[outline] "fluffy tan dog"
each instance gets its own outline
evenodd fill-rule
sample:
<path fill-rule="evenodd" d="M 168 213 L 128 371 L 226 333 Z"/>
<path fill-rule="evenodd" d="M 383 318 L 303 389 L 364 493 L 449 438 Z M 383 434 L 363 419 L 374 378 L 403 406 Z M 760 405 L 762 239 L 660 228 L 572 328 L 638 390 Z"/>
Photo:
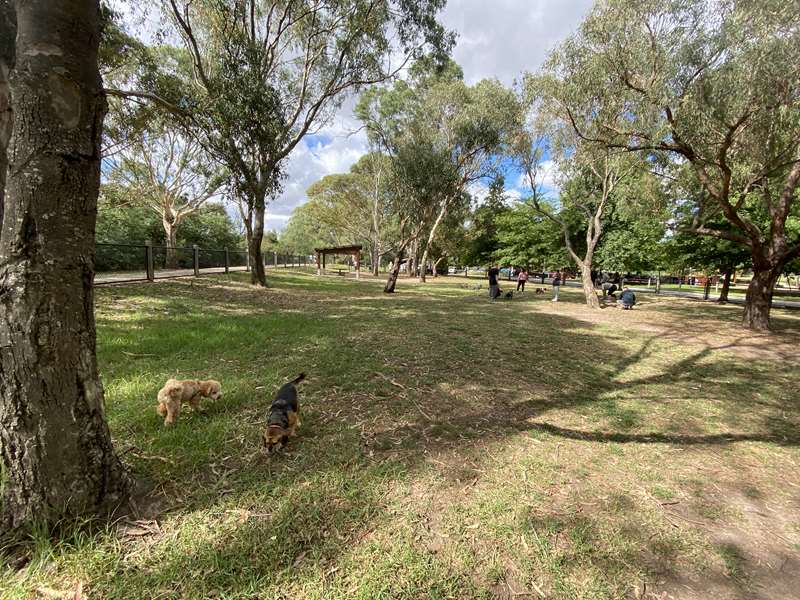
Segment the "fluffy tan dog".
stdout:
<path fill-rule="evenodd" d="M 159 415 L 165 417 L 164 426 L 172 425 L 178 419 L 182 403 L 187 402 L 195 410 L 199 409 L 200 398 L 205 397 L 217 400 L 222 396 L 221 385 L 217 380 L 183 380 L 169 379 L 158 394 L 158 405 L 156 409 Z"/>

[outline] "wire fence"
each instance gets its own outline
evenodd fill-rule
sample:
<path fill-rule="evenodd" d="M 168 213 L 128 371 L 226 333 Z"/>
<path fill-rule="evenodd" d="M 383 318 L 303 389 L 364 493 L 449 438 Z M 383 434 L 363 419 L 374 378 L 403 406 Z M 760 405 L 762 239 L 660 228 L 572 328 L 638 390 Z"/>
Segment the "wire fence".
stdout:
<path fill-rule="evenodd" d="M 95 285 L 143 281 L 153 281 L 157 279 L 205 275 L 250 270 L 249 253 L 244 249 L 213 249 L 196 246 L 188 247 L 172 247 L 149 244 L 117 243 L 96 243 L 95 272 Z M 264 267 L 275 268 L 303 267 L 313 264 L 311 257 L 300 255 L 267 252 L 263 253 Z"/>

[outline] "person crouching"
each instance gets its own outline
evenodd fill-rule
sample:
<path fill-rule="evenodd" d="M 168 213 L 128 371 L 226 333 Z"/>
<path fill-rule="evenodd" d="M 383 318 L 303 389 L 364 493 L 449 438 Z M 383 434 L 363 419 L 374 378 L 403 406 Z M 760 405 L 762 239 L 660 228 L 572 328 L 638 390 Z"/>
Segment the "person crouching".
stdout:
<path fill-rule="evenodd" d="M 628 287 L 624 287 L 617 302 L 619 308 L 625 310 L 631 310 L 636 303 L 636 298 L 634 293 Z"/>

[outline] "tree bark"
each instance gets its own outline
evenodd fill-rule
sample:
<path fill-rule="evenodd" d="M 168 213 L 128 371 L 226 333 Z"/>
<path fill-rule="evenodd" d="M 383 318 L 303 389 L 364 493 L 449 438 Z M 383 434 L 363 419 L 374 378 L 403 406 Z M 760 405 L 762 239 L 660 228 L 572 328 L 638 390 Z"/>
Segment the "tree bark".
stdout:
<path fill-rule="evenodd" d="M 2 227 L 5 201 L 5 192 L 8 162 L 7 153 L 8 144 L 11 135 L 13 120 L 9 82 L 9 74 L 14 65 L 14 42 L 16 35 L 16 22 L 14 10 L 10 0 L 0 0 L 0 231 Z"/>
<path fill-rule="evenodd" d="M 585 296 L 587 305 L 592 308 L 600 308 L 600 304 L 591 276 L 591 264 L 587 264 L 583 262 L 578 265 L 581 271 L 582 282 L 582 286 Z"/>
<path fill-rule="evenodd" d="M 783 264 L 776 267 L 768 268 L 759 268 L 754 265 L 753 277 L 747 289 L 746 300 L 743 318 L 743 326 L 756 331 L 768 331 L 770 327 L 770 312 L 774 287 L 782 271 Z"/>
<path fill-rule="evenodd" d="M 384 293 L 394 293 L 400 269 L 404 254 L 404 249 L 400 249 L 397 254 L 391 266 L 386 284 L 384 288 Z"/>
<path fill-rule="evenodd" d="M 246 234 L 251 266 L 251 284 L 266 287 L 266 279 L 263 256 L 261 248 L 263 239 L 265 208 L 265 200 L 262 198 L 254 201 L 248 216 L 248 222 L 246 222 Z"/>
<path fill-rule="evenodd" d="M 438 277 L 438 266 L 440 262 L 446 258 L 446 255 L 442 255 L 434 262 L 432 270 L 433 276 L 434 278 Z"/>
<path fill-rule="evenodd" d="M 126 496 L 130 481 L 113 448 L 105 417 L 103 388 L 97 372 L 93 291 L 95 226 L 100 174 L 100 148 L 102 124 L 106 108 L 97 62 L 99 9 L 97 0 L 19 1 L 16 6 L 17 27 L 16 66 L 10 77 L 14 122 L 10 144 L 5 223 L 0 240 L 0 449 L 4 471 L 1 524 L 5 530 L 24 530 L 34 523 L 94 512 L 114 505 Z"/>
<path fill-rule="evenodd" d="M 718 298 L 717 302 L 722 304 L 727 303 L 733 270 L 731 267 L 727 267 L 724 272 L 724 276 L 722 289 Z"/>
<path fill-rule="evenodd" d="M 177 240 L 177 223 L 170 221 L 166 218 L 162 218 L 162 223 L 165 231 L 166 243 L 166 266 L 169 268 L 178 268 Z"/>

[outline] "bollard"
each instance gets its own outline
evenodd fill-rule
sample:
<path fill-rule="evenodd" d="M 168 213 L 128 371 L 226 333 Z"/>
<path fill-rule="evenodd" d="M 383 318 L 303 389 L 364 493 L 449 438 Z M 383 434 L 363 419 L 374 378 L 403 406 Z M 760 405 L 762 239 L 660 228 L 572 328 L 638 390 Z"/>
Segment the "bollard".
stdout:
<path fill-rule="evenodd" d="M 193 253 L 193 260 L 194 274 L 196 277 L 199 276 L 199 248 L 197 244 L 192 245 Z"/>

